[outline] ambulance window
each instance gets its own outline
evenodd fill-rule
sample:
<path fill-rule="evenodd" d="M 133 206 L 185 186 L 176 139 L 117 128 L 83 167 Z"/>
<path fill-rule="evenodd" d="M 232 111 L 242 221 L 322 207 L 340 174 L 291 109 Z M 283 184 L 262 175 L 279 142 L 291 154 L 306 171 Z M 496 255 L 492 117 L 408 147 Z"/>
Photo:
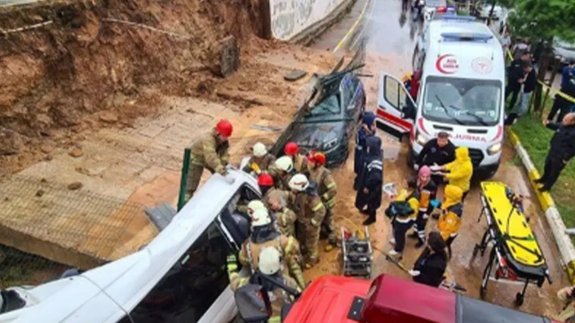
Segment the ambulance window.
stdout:
<path fill-rule="evenodd" d="M 402 84 L 398 81 L 386 75 L 384 78 L 384 97 L 387 102 L 394 108 L 402 112 L 404 106 L 408 105 L 406 104 L 412 105 L 411 100 L 408 99 L 409 94 L 406 91 Z"/>
<path fill-rule="evenodd" d="M 200 236 L 137 306 L 129 313 L 134 322 L 154 323 L 167 322 L 197 322 L 226 288 L 229 284 L 226 268 L 226 258 L 233 250 L 225 236 L 214 221 Z"/>

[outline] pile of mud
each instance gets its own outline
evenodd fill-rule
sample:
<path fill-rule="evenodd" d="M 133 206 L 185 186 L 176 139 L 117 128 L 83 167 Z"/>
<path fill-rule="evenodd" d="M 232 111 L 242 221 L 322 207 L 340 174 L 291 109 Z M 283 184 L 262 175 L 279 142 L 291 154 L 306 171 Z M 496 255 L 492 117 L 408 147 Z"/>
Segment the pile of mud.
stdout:
<path fill-rule="evenodd" d="M 260 18 L 261 8 L 259 0 L 177 0 L 163 1 L 141 0 L 94 0 L 90 1 L 47 1 L 23 7 L 0 9 L 0 143 L 0 175 L 9 173 L 24 166 L 28 155 L 40 150 L 47 152 L 75 134 L 99 127 L 113 125 L 130 126 L 137 117 L 148 114 L 155 109 L 158 94 L 189 95 L 207 95 L 218 79 L 222 41 L 232 37 L 239 45 L 242 60 L 256 52 L 275 44 L 258 39 L 264 29 Z"/>

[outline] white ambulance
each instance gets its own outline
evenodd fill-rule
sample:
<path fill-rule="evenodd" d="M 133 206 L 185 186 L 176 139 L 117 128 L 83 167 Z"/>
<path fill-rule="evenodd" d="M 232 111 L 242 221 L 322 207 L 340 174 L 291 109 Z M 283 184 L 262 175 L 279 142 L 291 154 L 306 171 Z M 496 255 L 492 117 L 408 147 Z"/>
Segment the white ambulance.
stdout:
<path fill-rule="evenodd" d="M 413 55 L 413 71 L 421 71 L 420 85 L 416 98 L 412 98 L 402 82 L 397 78 L 386 73 L 381 74 L 377 113 L 378 126 L 391 134 L 401 138 L 408 135 L 411 148 L 410 163 L 417 157 L 424 144 L 442 131 L 449 133 L 455 146 L 468 146 L 475 170 L 486 176 L 492 176 L 499 166 L 504 135 L 504 103 L 505 69 L 504 53 L 500 44 L 487 26 L 471 17 L 453 16 L 435 17 L 427 24 L 419 38 Z"/>

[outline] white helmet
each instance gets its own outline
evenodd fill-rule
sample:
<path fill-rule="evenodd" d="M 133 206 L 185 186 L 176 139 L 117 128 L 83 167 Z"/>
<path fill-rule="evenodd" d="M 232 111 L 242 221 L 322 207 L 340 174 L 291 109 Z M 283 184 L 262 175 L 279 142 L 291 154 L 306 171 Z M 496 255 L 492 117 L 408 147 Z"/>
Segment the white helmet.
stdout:
<path fill-rule="evenodd" d="M 288 156 L 283 156 L 279 158 L 274 162 L 275 167 L 279 169 L 280 170 L 287 172 L 291 172 L 293 168 L 293 163 L 292 159 Z"/>
<path fill-rule="evenodd" d="M 267 154 L 267 150 L 266 146 L 262 143 L 261 142 L 257 142 L 253 147 L 252 150 L 254 156 L 257 157 L 262 157 L 266 155 Z"/>
<path fill-rule="evenodd" d="M 251 200 L 247 205 L 247 210 L 248 214 L 253 214 L 255 210 L 260 209 L 266 209 L 266 207 L 264 203 L 260 200 Z"/>
<path fill-rule="evenodd" d="M 290 179 L 288 184 L 290 188 L 290 189 L 301 192 L 306 190 L 307 189 L 309 185 L 309 181 L 305 174 L 296 174 Z"/>
<path fill-rule="evenodd" d="M 274 247 L 266 247 L 261 250 L 259 255 L 259 259 L 258 268 L 260 272 L 266 275 L 272 275 L 280 271 L 281 267 L 281 255 L 279 251 Z"/>
<path fill-rule="evenodd" d="M 270 218 L 268 210 L 265 208 L 257 208 L 259 209 L 255 209 L 251 216 L 252 220 L 251 225 L 253 227 L 265 226 L 271 223 L 271 218 Z"/>

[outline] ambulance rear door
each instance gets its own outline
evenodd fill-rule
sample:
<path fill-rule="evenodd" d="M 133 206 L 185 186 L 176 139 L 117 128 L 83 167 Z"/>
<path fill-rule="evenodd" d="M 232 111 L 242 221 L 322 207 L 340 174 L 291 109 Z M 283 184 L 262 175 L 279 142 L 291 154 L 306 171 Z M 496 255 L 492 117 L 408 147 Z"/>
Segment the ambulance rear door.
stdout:
<path fill-rule="evenodd" d="M 387 73 L 383 72 L 381 74 L 378 98 L 377 117 L 376 121 L 379 128 L 400 140 L 406 135 L 411 132 L 416 114 L 416 106 L 414 101 L 402 82 L 397 78 Z"/>

